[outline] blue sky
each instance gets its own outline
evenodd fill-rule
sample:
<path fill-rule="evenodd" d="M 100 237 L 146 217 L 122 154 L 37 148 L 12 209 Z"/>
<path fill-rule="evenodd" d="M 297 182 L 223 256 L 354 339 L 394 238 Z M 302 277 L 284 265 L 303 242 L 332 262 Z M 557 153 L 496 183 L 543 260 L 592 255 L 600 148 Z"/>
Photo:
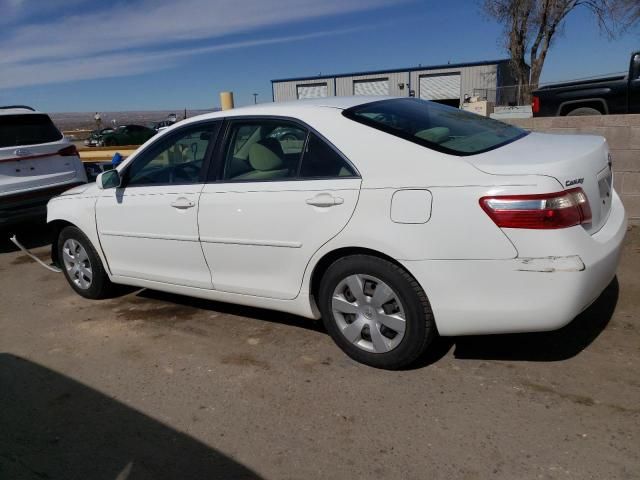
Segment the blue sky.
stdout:
<path fill-rule="evenodd" d="M 26 103 L 47 111 L 91 111 L 199 108 L 218 106 L 218 91 L 233 90 L 238 105 L 252 103 L 255 91 L 259 101 L 271 101 L 271 79 L 277 78 L 505 58 L 506 54 L 501 44 L 501 27 L 482 15 L 475 0 L 421 1 L 397 0 L 0 0 L 0 104 Z M 569 17 L 566 27 L 548 56 L 542 81 L 547 82 L 625 70 L 631 50 L 640 50 L 640 30 L 633 31 L 612 41 L 601 35 L 594 19 L 584 10 L 578 10 Z"/>

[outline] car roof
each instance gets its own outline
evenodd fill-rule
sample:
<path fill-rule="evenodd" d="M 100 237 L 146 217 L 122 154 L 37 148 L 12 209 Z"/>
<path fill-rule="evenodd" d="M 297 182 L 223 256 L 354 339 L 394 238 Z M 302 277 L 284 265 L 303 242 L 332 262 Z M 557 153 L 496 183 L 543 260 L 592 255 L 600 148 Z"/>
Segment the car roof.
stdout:
<path fill-rule="evenodd" d="M 43 112 L 38 111 L 28 106 L 20 105 L 12 105 L 8 106 L 0 106 L 0 115 L 6 115 L 27 114 L 43 114 Z"/>
<path fill-rule="evenodd" d="M 329 97 L 282 102 L 273 102 L 239 107 L 228 110 L 213 112 L 191 117 L 185 121 L 179 122 L 182 125 L 195 121 L 237 116 L 264 115 L 277 115 L 286 116 L 294 114 L 297 111 L 311 109 L 324 109 L 329 108 L 341 110 L 377 101 L 394 99 L 403 97 L 377 96 L 351 96 L 347 97 Z"/>

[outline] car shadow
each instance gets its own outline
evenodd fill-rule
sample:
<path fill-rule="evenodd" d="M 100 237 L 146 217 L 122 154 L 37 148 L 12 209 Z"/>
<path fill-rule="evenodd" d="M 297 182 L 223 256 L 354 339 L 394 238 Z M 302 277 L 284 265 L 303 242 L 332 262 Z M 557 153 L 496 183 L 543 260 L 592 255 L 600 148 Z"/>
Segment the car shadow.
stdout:
<path fill-rule="evenodd" d="M 40 221 L 34 221 L 24 224 L 0 228 L 0 254 L 12 252 L 20 250 L 8 239 L 15 234 L 20 243 L 27 249 L 36 248 L 52 244 L 53 233 L 52 230 L 46 223 L 44 218 Z"/>
<path fill-rule="evenodd" d="M 70 378 L 35 363 L 7 353 L 0 353 L 0 479 L 94 479 L 98 480 L 203 478 L 212 479 L 260 479 L 256 473 L 216 450 L 108 396 Z"/>
<path fill-rule="evenodd" d="M 238 316 L 305 329 L 313 331 L 326 332 L 322 322 L 283 312 L 209 300 L 146 289 L 142 289 L 136 295 L 139 297 L 167 302 L 184 306 L 192 307 L 213 312 Z"/>
<path fill-rule="evenodd" d="M 431 350 L 414 368 L 427 366 L 438 361 L 453 349 L 453 356 L 458 359 L 499 360 L 543 362 L 552 362 L 566 360 L 577 355 L 590 345 L 608 325 L 616 308 L 619 295 L 619 284 L 616 276 L 594 303 L 563 328 L 555 331 L 532 333 L 451 337 L 437 337 Z"/>
<path fill-rule="evenodd" d="M 453 357 L 459 359 L 500 360 L 545 362 L 561 361 L 574 357 L 590 345 L 608 325 L 616 308 L 619 295 L 619 283 L 615 277 L 594 303 L 563 328 L 549 332 L 449 337 L 436 337 L 424 356 L 411 366 L 410 370 L 426 367 L 438 362 L 453 350 Z M 323 323 L 287 313 L 195 298 L 145 289 L 138 292 L 138 296 L 221 313 L 234 315 L 326 333 Z"/>

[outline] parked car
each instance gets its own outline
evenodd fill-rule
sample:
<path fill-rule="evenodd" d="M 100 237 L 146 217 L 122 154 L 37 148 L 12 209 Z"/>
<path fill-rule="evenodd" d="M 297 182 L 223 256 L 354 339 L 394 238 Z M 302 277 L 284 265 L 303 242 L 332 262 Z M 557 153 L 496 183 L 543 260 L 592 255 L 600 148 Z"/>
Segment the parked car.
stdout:
<path fill-rule="evenodd" d="M 155 122 L 154 123 L 149 126 L 157 132 L 158 132 L 162 131 L 174 125 L 177 121 L 177 116 L 174 114 L 170 114 L 166 120 Z"/>
<path fill-rule="evenodd" d="M 135 145 L 140 145 L 156 134 L 157 132 L 153 129 L 139 125 L 125 125 L 119 127 L 110 133 L 103 134 L 99 142 L 99 146 L 112 146 Z"/>
<path fill-rule="evenodd" d="M 99 145 L 102 137 L 107 134 L 113 133 L 115 130 L 109 127 L 110 128 L 97 129 L 92 131 L 88 138 L 84 142 L 85 146 L 89 146 L 94 147 Z"/>
<path fill-rule="evenodd" d="M 0 110 L 0 227 L 36 219 L 44 221 L 46 214 L 46 205 L 49 199 L 67 189 L 87 181 L 84 169 L 75 146 L 55 127 L 48 115 L 27 106 L 2 106 Z"/>
<path fill-rule="evenodd" d="M 535 117 L 548 116 L 562 116 L 640 113 L 640 52 L 636 52 L 631 57 L 627 74 L 595 79 L 553 84 L 537 89 L 533 94 L 532 110 Z"/>
<path fill-rule="evenodd" d="M 419 358 L 436 335 L 463 335 L 552 330 L 564 326 L 597 298 L 614 277 L 627 222 L 624 207 L 613 188 L 607 141 L 602 137 L 531 133 L 469 112 L 413 98 L 336 97 L 309 101 L 247 107 L 194 117 L 159 135 L 113 170 L 100 174 L 95 185 L 78 187 L 50 201 L 48 219 L 56 232 L 52 254 L 75 292 L 87 298 L 103 298 L 115 284 L 124 284 L 277 310 L 322 320 L 334 340 L 352 359 L 381 368 L 402 368 Z M 285 152 L 278 131 L 292 129 L 305 138 L 298 150 Z"/>

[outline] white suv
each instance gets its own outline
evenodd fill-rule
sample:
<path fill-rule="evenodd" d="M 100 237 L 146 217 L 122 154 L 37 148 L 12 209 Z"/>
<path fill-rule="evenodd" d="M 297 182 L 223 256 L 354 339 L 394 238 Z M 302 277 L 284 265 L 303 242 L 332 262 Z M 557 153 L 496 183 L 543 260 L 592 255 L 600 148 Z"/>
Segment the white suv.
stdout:
<path fill-rule="evenodd" d="M 85 171 L 75 146 L 65 138 L 52 122 L 49 116 L 26 106 L 0 106 L 0 227 L 46 216 L 46 203 L 53 197 L 73 186 L 88 182 Z"/>

